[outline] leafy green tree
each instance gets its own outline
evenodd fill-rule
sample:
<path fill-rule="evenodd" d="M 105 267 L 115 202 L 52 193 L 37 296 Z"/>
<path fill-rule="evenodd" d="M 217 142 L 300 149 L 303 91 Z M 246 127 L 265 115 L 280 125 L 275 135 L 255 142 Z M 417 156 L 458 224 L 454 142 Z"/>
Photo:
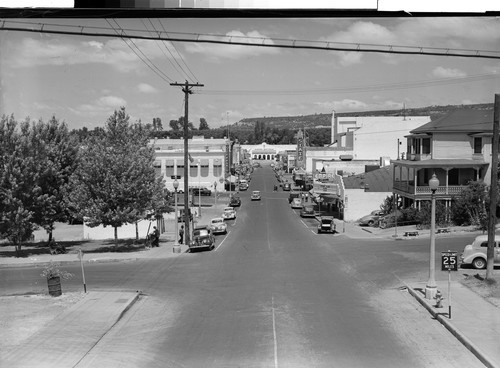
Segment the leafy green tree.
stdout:
<path fill-rule="evenodd" d="M 162 123 L 160 118 L 153 118 L 153 129 L 155 132 L 162 131 L 163 129 Z"/>
<path fill-rule="evenodd" d="M 451 215 L 452 221 L 457 225 L 473 225 L 482 228 L 483 230 L 487 228 L 488 215 L 487 210 L 489 207 L 489 197 L 486 190 L 486 186 L 483 182 L 471 181 L 465 189 L 460 194 L 452 198 Z"/>
<path fill-rule="evenodd" d="M 43 201 L 43 196 L 38 182 L 41 164 L 36 155 L 42 145 L 30 130 L 30 125 L 28 119 L 20 125 L 20 133 L 17 129 L 18 124 L 12 115 L 8 117 L 4 115 L 0 120 L 0 171 L 0 236 L 9 240 L 14 244 L 17 256 L 20 256 L 22 243 L 30 238 L 33 232 L 37 227 L 34 221 L 34 208 Z"/>
<path fill-rule="evenodd" d="M 80 150 L 79 165 L 71 179 L 72 189 L 68 198 L 72 207 L 82 216 L 87 224 L 91 227 L 101 225 L 114 227 L 115 243 L 118 239 L 118 227 L 128 223 L 133 223 L 146 216 L 148 211 L 153 211 L 156 205 L 155 200 L 164 197 L 164 184 L 161 177 L 156 177 L 153 165 L 154 161 L 154 151 L 152 146 L 148 145 L 149 139 L 149 132 L 140 124 L 131 124 L 123 107 L 108 118 L 105 129 L 105 135 L 101 137 L 93 137 L 89 140 L 84 148 Z"/>
<path fill-rule="evenodd" d="M 51 240 L 55 222 L 66 220 L 68 212 L 66 206 L 65 196 L 66 196 L 70 177 L 76 168 L 78 148 L 74 138 L 69 133 L 65 122 L 61 123 L 53 116 L 50 121 L 46 123 L 40 120 L 37 124 L 32 125 L 33 136 L 40 142 L 40 149 L 36 153 L 36 158 L 41 164 L 38 182 L 43 200 L 38 202 L 34 209 L 34 220 L 36 224 L 41 226 L 46 230 L 49 235 L 49 241 Z"/>
<path fill-rule="evenodd" d="M 171 129 L 174 131 L 178 131 L 182 128 L 181 127 L 178 120 L 170 120 L 169 124 Z"/>
<path fill-rule="evenodd" d="M 199 130 L 201 131 L 204 130 L 208 130 L 210 129 L 208 124 L 205 118 L 200 118 Z"/>

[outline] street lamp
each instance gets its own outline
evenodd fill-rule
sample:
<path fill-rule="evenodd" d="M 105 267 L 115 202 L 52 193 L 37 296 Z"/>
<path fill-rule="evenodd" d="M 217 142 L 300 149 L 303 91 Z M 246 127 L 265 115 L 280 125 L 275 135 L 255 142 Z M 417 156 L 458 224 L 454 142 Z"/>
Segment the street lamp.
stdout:
<path fill-rule="evenodd" d="M 435 277 L 435 193 L 439 186 L 439 181 L 434 172 L 429 182 L 429 187 L 431 190 L 431 219 L 430 242 L 430 250 L 429 273 L 429 279 L 427 283 L 425 291 L 425 295 L 426 299 L 432 299 L 436 296 L 437 287 Z"/>
<path fill-rule="evenodd" d="M 178 243 L 178 220 L 177 199 L 177 192 L 179 185 L 179 184 L 176 178 L 173 183 L 174 190 L 175 194 L 175 227 L 174 240 L 175 238 L 173 249 L 173 253 L 180 253 L 181 251 L 181 247 Z"/>
<path fill-rule="evenodd" d="M 217 205 L 217 181 L 214 181 L 214 182 L 213 186 L 214 184 L 215 196 L 215 205 Z"/>
<path fill-rule="evenodd" d="M 198 173 L 199 183 L 198 187 L 199 199 L 199 206 L 198 217 L 201 217 L 201 161 L 202 160 L 198 159 Z"/>

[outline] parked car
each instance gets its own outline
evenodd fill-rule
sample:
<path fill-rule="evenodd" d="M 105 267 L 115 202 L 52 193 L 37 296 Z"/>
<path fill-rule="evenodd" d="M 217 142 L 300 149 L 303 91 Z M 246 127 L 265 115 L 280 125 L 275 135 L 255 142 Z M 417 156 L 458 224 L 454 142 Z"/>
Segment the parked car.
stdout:
<path fill-rule="evenodd" d="M 229 205 L 231 207 L 237 207 L 241 206 L 241 200 L 239 196 L 233 196 L 230 198 Z"/>
<path fill-rule="evenodd" d="M 284 183 L 283 186 L 283 191 L 290 191 L 291 189 L 291 184 L 289 183 Z"/>
<path fill-rule="evenodd" d="M 257 200 L 261 200 L 261 195 L 260 191 L 253 191 L 251 196 L 251 200 L 253 201 Z"/>
<path fill-rule="evenodd" d="M 302 206 L 300 213 L 300 216 L 303 217 L 315 217 L 315 214 L 314 207 L 310 205 L 305 205 L 307 206 Z"/>
<path fill-rule="evenodd" d="M 244 179 L 241 179 L 239 185 L 239 189 L 243 191 L 246 191 L 247 190 L 249 186 L 248 182 Z"/>
<path fill-rule="evenodd" d="M 179 212 L 178 218 L 178 222 L 184 222 L 185 213 L 185 209 L 180 209 Z M 192 221 L 193 219 L 193 214 L 190 209 L 188 209 L 189 217 L 189 221 Z"/>
<path fill-rule="evenodd" d="M 473 240 L 472 244 L 466 245 L 463 252 L 460 257 L 461 265 L 471 265 L 477 269 L 482 269 L 486 268 L 487 264 L 487 257 L 488 235 L 479 235 Z M 500 240 L 500 235 L 496 235 L 494 241 L 494 266 L 500 266 L 500 248 L 499 244 Z"/>
<path fill-rule="evenodd" d="M 211 196 L 211 190 L 207 188 L 192 188 L 192 194 L 197 195 L 207 196 Z"/>
<path fill-rule="evenodd" d="M 200 226 L 194 228 L 193 233 L 193 238 L 189 244 L 189 248 L 190 252 L 201 250 L 210 250 L 214 249 L 215 245 L 215 238 L 211 231 L 211 229 L 207 226 Z"/>
<path fill-rule="evenodd" d="M 227 232 L 227 225 L 222 217 L 218 217 L 211 220 L 210 227 L 211 230 L 214 235 L 217 234 L 226 234 Z"/>
<path fill-rule="evenodd" d="M 291 208 L 297 209 L 301 209 L 303 204 L 302 203 L 302 199 L 300 198 L 294 198 L 291 203 Z"/>
<path fill-rule="evenodd" d="M 317 230 L 318 234 L 326 232 L 329 233 L 335 233 L 336 229 L 336 225 L 332 216 L 324 216 L 320 218 L 320 222 L 317 227 Z"/>
<path fill-rule="evenodd" d="M 297 192 L 291 191 L 289 194 L 288 200 L 290 204 L 294 198 L 300 198 L 300 192 Z"/>
<path fill-rule="evenodd" d="M 224 212 L 222 214 L 222 218 L 225 220 L 235 219 L 236 217 L 236 212 L 233 207 L 226 207 L 225 209 L 224 207 Z"/>
<path fill-rule="evenodd" d="M 363 216 L 360 220 L 359 218 L 358 222 L 360 226 L 378 226 L 379 222 L 379 219 L 384 215 L 383 211 L 379 210 L 373 210 L 369 215 Z"/>

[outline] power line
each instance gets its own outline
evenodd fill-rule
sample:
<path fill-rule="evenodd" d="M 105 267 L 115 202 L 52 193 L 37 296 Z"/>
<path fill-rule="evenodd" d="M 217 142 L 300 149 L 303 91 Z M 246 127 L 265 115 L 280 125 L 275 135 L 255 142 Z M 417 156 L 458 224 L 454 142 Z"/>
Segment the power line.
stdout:
<path fill-rule="evenodd" d="M 155 43 L 171 65 L 177 72 L 183 78 L 186 74 L 183 69 L 177 61 L 176 59 L 168 47 L 166 46 L 165 41 L 161 41 L 165 48 L 169 53 L 171 57 L 170 59 L 164 50 L 160 45 L 159 41 L 156 41 Z M 157 32 L 153 24 L 149 18 L 148 19 L 155 32 Z M 148 28 L 146 24 L 145 24 L 144 20 L 141 19 L 141 21 L 145 27 L 147 30 Z M 179 70 L 175 64 L 179 65 L 180 71 Z M 173 58 L 174 62 L 171 62 Z"/>
<path fill-rule="evenodd" d="M 140 49 L 130 38 L 130 42 L 134 45 L 138 52 L 142 54 L 147 61 L 144 60 L 136 51 L 133 47 L 129 45 L 123 36 L 114 27 L 107 18 L 106 20 L 109 25 L 123 41 L 134 53 L 138 58 L 156 74 L 162 79 L 170 84 L 173 80 L 156 66 Z M 116 20 L 112 20 L 115 22 L 119 29 L 123 31 Z"/>
<path fill-rule="evenodd" d="M 174 43 L 171 43 L 172 46 L 176 52 L 180 59 L 183 63 L 189 72 L 190 72 L 193 79 L 194 80 L 198 82 L 198 79 L 189 67 L 186 62 L 182 55 L 176 48 Z M 168 34 L 163 24 L 160 19 L 157 19 L 162 28 L 167 35 L 169 35 Z"/>
<path fill-rule="evenodd" d="M 302 49 L 328 51 L 362 52 L 369 53 L 382 53 L 406 55 L 438 56 L 472 58 L 500 59 L 500 51 L 448 48 L 443 48 L 420 46 L 388 45 L 353 43 L 347 43 L 332 41 L 318 41 L 242 36 L 169 32 L 172 34 L 182 35 L 185 37 L 170 37 L 167 33 L 164 37 L 162 31 L 158 32 L 158 36 L 144 35 L 144 30 L 122 29 L 121 37 L 132 39 L 160 40 L 176 42 L 206 43 L 273 48 Z M 0 30 L 20 31 L 42 33 L 74 35 L 98 37 L 113 37 L 113 34 L 106 33 L 90 32 L 91 29 L 110 30 L 102 27 L 94 27 L 63 25 L 65 26 L 43 23 L 36 23 L 18 22 L 3 20 L 1 25 Z M 9 27 L 5 23 L 22 23 L 40 27 L 40 29 Z M 48 29 L 47 26 L 76 28 L 76 31 L 63 31 Z M 240 38 L 245 41 L 233 41 Z M 135 31 L 137 34 L 130 33 Z"/>
<path fill-rule="evenodd" d="M 437 79 L 420 81 L 393 83 L 355 86 L 349 87 L 342 87 L 318 89 L 274 90 L 205 90 L 198 92 L 199 94 L 210 95 L 300 95 L 321 94 L 344 93 L 357 93 L 415 88 L 429 87 L 436 86 L 480 81 L 487 79 L 500 78 L 500 74 L 491 73 L 462 77 Z"/>

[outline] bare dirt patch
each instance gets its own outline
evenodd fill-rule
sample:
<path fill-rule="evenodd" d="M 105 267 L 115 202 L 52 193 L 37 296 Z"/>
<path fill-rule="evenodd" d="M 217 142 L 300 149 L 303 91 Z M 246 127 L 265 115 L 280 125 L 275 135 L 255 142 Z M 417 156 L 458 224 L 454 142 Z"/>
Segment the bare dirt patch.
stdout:
<path fill-rule="evenodd" d="M 490 279 L 485 279 L 485 272 L 478 273 L 472 274 L 464 274 L 464 279 L 461 280 L 461 283 L 466 286 L 480 296 L 491 303 L 500 308 L 500 276 L 496 270 L 496 274 Z"/>

